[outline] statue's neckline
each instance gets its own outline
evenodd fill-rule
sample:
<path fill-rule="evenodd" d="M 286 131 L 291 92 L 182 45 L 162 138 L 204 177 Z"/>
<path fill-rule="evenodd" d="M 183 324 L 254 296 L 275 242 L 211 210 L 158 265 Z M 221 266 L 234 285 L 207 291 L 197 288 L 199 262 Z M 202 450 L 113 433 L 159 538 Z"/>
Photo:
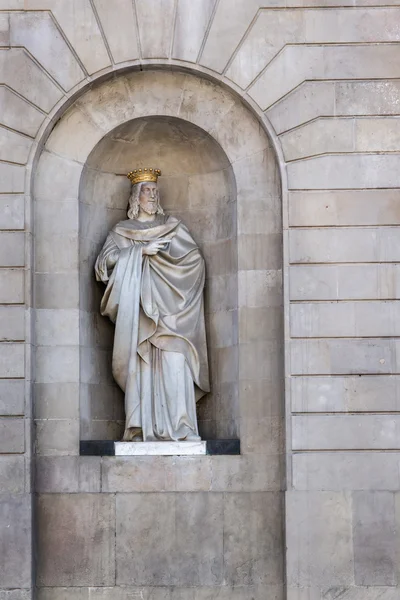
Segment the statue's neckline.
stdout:
<path fill-rule="evenodd" d="M 123 221 L 118 225 L 123 227 L 135 230 L 140 230 L 152 228 L 165 224 L 168 219 L 168 216 L 164 214 L 165 215 L 157 215 L 153 221 L 143 221 L 135 220 L 131 219 Z"/>

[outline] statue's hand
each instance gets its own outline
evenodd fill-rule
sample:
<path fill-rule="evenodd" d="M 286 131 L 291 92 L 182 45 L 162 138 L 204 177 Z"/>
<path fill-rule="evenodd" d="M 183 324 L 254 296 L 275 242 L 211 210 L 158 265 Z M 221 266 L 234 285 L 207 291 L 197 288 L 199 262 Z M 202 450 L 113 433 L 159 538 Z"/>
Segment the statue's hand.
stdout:
<path fill-rule="evenodd" d="M 142 248 L 142 253 L 145 255 L 153 255 L 157 254 L 161 250 L 166 250 L 174 235 L 172 235 L 168 238 L 159 239 L 148 243 Z"/>

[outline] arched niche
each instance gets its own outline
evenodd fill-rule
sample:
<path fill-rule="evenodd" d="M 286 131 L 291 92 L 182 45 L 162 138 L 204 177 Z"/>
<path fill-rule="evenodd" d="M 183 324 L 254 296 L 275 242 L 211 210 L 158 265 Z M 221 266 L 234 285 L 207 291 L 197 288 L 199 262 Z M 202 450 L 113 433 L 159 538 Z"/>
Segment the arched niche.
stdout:
<path fill-rule="evenodd" d="M 219 395 L 203 405 L 203 427 L 210 426 L 210 435 L 225 437 L 240 434 L 243 454 L 268 455 L 268 462 L 279 470 L 282 441 L 280 436 L 283 400 L 282 246 L 281 191 L 276 158 L 268 137 L 258 121 L 236 96 L 212 81 L 183 72 L 150 70 L 122 74 L 85 90 L 60 119 L 49 136 L 40 155 L 34 176 L 35 264 L 34 276 L 36 324 L 35 373 L 35 401 L 41 429 L 40 453 L 45 454 L 78 454 L 80 435 L 89 436 L 88 422 L 110 420 L 102 417 L 101 408 L 82 386 L 99 382 L 101 372 L 108 372 L 112 384 L 108 359 L 112 329 L 105 321 L 97 326 L 89 325 L 91 309 L 95 307 L 102 289 L 93 287 L 92 264 L 94 255 L 110 225 L 123 217 L 129 183 L 118 172 L 126 167 L 115 159 L 125 153 L 109 153 L 108 148 L 123 145 L 135 147 L 134 128 L 140 123 L 146 128 L 164 127 L 170 137 L 175 130 L 174 155 L 187 156 L 182 150 L 185 144 L 194 146 L 192 157 L 206 147 L 193 175 L 210 184 L 214 171 L 225 174 L 222 208 L 230 217 L 216 221 L 218 239 L 206 240 L 213 228 L 199 222 L 189 210 L 190 193 L 182 191 L 182 202 L 174 208 L 172 171 L 164 177 L 163 190 L 165 207 L 182 214 L 203 248 L 209 268 L 214 269 L 214 288 L 209 284 L 208 293 L 216 298 L 208 306 L 222 304 L 227 316 L 215 320 L 215 368 L 219 375 Z M 229 233 L 234 244 L 225 255 L 207 251 L 207 244 L 227 239 L 224 226 L 234 224 Z M 114 190 L 94 187 L 95 171 L 121 182 Z M 101 213 L 100 196 L 116 202 L 115 214 L 108 210 L 106 221 Z M 230 260 L 234 286 L 230 290 L 226 281 L 227 266 Z M 122 418 L 116 397 L 112 422 Z M 93 214 L 84 215 L 92 191 Z M 237 322 L 236 333 L 230 340 L 225 337 L 235 331 L 234 318 Z M 131 168 L 135 154 L 131 153 L 127 167 Z M 233 307 L 228 309 L 227 297 L 234 299 Z M 210 170 L 212 159 L 218 167 Z M 148 161 L 158 161 L 155 153 Z M 100 346 L 106 350 L 100 358 Z M 51 411 L 41 409 L 51 404 Z M 89 434 L 98 437 L 93 428 Z M 97 348 L 95 353 L 84 348 Z"/>
<path fill-rule="evenodd" d="M 233 171 L 229 160 L 217 142 L 201 128 L 177 117 L 153 116 L 134 119 L 119 126 L 106 135 L 90 153 L 83 170 L 79 190 L 80 313 L 80 379 L 81 439 L 121 439 L 123 431 L 123 393 L 113 382 L 110 376 L 114 326 L 99 314 L 100 300 L 105 288 L 94 280 L 93 265 L 108 232 L 118 221 L 125 219 L 131 185 L 126 175 L 132 168 L 161 165 L 162 169 L 159 185 L 162 205 L 166 212 L 182 220 L 188 227 L 201 249 L 206 261 L 205 310 L 212 391 L 198 405 L 199 430 L 203 439 L 230 438 L 239 436 L 239 418 L 237 402 L 231 403 L 238 387 L 238 365 L 232 360 L 232 373 L 222 373 L 219 358 L 222 349 L 230 348 L 237 360 L 238 330 L 238 307 L 236 193 Z M 215 293 L 216 288 L 220 289 L 223 281 L 226 293 Z M 90 368 L 92 364 L 102 365 L 94 371 Z M 228 419 L 221 418 L 223 414 L 229 415 Z"/>

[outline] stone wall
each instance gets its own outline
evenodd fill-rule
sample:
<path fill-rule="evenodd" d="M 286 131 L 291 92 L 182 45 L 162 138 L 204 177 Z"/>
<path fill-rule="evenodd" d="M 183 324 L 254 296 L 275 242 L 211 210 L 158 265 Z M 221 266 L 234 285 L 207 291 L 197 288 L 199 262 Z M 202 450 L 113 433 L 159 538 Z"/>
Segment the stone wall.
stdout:
<path fill-rule="evenodd" d="M 125 69 L 186 69 L 214 80 L 215 112 L 199 111 L 212 122 L 222 112 L 230 124 L 231 152 L 258 138 L 257 128 L 247 131 L 218 100 L 225 86 L 238 95 L 270 136 L 279 162 L 282 181 L 285 315 L 286 437 L 286 576 L 288 600 L 374 600 L 380 595 L 393 600 L 399 595 L 398 522 L 399 408 L 398 321 L 399 269 L 399 56 L 398 35 L 400 12 L 397 0 L 340 0 L 235 0 L 0 0 L 0 266 L 0 489 L 0 597 L 15 600 L 30 598 L 32 582 L 31 511 L 31 415 L 35 405 L 37 462 L 35 488 L 40 494 L 35 529 L 39 546 L 47 548 L 36 576 L 42 598 L 132 597 L 189 598 L 265 598 L 267 588 L 272 598 L 269 560 L 275 555 L 267 524 L 278 518 L 279 474 L 270 475 L 275 463 L 265 448 L 278 430 L 281 385 L 266 389 L 261 377 L 251 386 L 243 379 L 238 389 L 255 404 L 251 419 L 260 425 L 255 454 L 250 434 L 242 457 L 209 457 L 199 464 L 180 461 L 137 462 L 127 490 L 121 487 L 131 463 L 118 460 L 79 457 L 79 313 L 79 264 L 63 257 L 78 250 L 78 176 L 71 161 L 70 179 L 77 191 L 73 197 L 66 196 L 56 159 L 69 144 L 43 154 L 50 177 L 39 191 L 32 215 L 31 185 L 40 152 L 56 122 L 79 95 L 100 78 Z M 155 477 L 147 495 L 150 513 L 171 516 L 156 526 L 168 537 L 167 525 L 178 510 L 190 530 L 190 517 L 207 509 L 207 533 L 224 517 L 224 529 L 213 548 L 223 541 L 226 555 L 218 573 L 225 586 L 206 581 L 201 589 L 192 587 L 203 575 L 195 541 L 189 540 L 195 572 L 183 562 L 178 591 L 170 563 L 164 564 L 168 577 L 152 592 L 149 560 L 134 580 L 149 584 L 133 588 L 126 563 L 116 576 L 127 589 L 115 588 L 114 551 L 128 557 L 135 534 L 148 521 L 136 494 L 137 481 L 148 481 L 149 468 Z M 279 248 L 279 228 L 261 232 L 243 220 L 238 242 L 244 309 L 252 308 L 265 328 L 262 341 L 252 340 L 253 352 L 241 355 L 246 370 L 279 350 L 266 341 L 278 318 L 257 303 L 266 291 L 272 303 L 280 265 Z M 81 161 L 104 133 L 85 119 L 79 124 L 64 121 L 65 128 L 87 127 L 75 161 Z M 115 508 L 131 518 L 116 550 L 112 544 Z M 73 334 L 59 351 L 51 347 L 45 337 L 64 328 Z M 54 232 L 54 190 L 62 204 L 64 219 L 56 212 L 64 233 Z M 66 563 L 58 545 L 61 538 L 71 550 Z M 60 322 L 48 320 L 52 310 L 65 311 Z M 165 86 L 155 95 L 162 101 L 156 114 L 163 114 Z M 274 221 L 265 211 L 256 222 L 265 225 Z M 193 483 L 188 491 L 184 474 L 188 463 Z M 238 198 L 249 182 L 237 180 Z M 111 103 L 119 111 L 117 83 Z M 74 522 L 81 536 L 70 535 L 69 523 Z M 33 277 L 32 235 L 37 239 Z M 61 242 L 58 255 L 51 252 L 53 241 Z M 270 173 L 264 188 L 267 197 L 273 178 Z M 171 541 L 168 557 L 178 556 Z M 245 336 L 252 328 L 243 319 Z M 247 439 L 241 422 L 241 439 Z"/>

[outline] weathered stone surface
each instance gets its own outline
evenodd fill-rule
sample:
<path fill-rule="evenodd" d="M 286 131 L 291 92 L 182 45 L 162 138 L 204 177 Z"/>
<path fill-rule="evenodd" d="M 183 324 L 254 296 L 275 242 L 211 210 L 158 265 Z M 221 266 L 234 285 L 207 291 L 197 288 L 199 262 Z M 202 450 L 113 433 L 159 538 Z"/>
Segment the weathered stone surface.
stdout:
<path fill-rule="evenodd" d="M 85 457 L 80 456 L 78 457 L 37 457 L 35 468 L 36 475 L 35 488 L 38 493 L 78 493 L 89 492 L 96 493 L 100 492 L 100 457 L 90 456 Z"/>
<path fill-rule="evenodd" d="M 196 62 L 212 14 L 216 3 L 216 0 L 178 0 L 172 53 L 172 57 L 187 61 Z"/>
<path fill-rule="evenodd" d="M 116 501 L 117 529 L 116 553 L 117 557 L 117 584 L 166 585 L 214 585 L 221 584 L 223 579 L 223 494 L 170 494 L 147 494 L 145 503 L 141 494 L 119 494 Z M 140 545 L 132 544 L 132 538 L 141 540 Z"/>
<path fill-rule="evenodd" d="M 374 228 L 363 228 L 335 228 L 325 229 L 321 228 L 309 229 L 293 229 L 290 233 L 290 262 L 295 263 L 302 263 L 313 262 L 317 263 L 330 262 L 397 262 L 400 258 L 400 234 L 398 228 L 390 227 L 384 229 Z"/>
<path fill-rule="evenodd" d="M 27 164 L 32 144 L 32 140 L 28 137 L 0 126 L 0 160 L 9 161 L 16 164 Z"/>
<path fill-rule="evenodd" d="M 357 490 L 390 490 L 395 491 L 399 489 L 400 481 L 399 475 L 400 455 L 396 452 L 353 452 L 336 452 L 319 452 L 295 453 L 292 458 L 292 483 L 295 489 L 300 490 L 342 491 Z"/>
<path fill-rule="evenodd" d="M 97 21 L 89 0 L 72 0 L 68 2 L 55 0 L 46 0 L 46 8 L 51 10 L 64 33 L 87 70 L 90 74 L 103 68 L 109 65 L 110 61 L 102 37 Z M 26 0 L 25 4 L 25 8 L 30 10 L 43 9 L 43 0 Z"/>
<path fill-rule="evenodd" d="M 0 97 L 1 119 L 1 123 L 6 126 L 31 136 L 34 137 L 44 119 L 44 115 L 40 111 L 20 97 L 14 92 L 4 86 L 0 86 Z"/>
<path fill-rule="evenodd" d="M 25 308 L 21 306 L 0 306 L 0 341 L 23 341 L 25 338 Z"/>
<path fill-rule="evenodd" d="M 315 415 L 293 416 L 292 421 L 292 442 L 294 450 L 314 450 L 319 449 L 326 450 L 341 449 L 345 450 L 382 449 L 400 449 L 400 415 L 363 415 Z"/>
<path fill-rule="evenodd" d="M 114 523 L 115 519 L 114 496 L 107 494 L 44 494 L 39 497 L 37 507 L 38 531 L 38 586 L 72 586 L 113 585 L 115 580 L 114 548 L 115 538 Z"/>
<path fill-rule="evenodd" d="M 34 385 L 35 411 L 35 415 L 37 419 L 79 419 L 79 401 L 80 391 L 78 382 L 72 383 L 65 382 L 61 383 L 36 383 Z"/>
<path fill-rule="evenodd" d="M 11 45 L 25 47 L 36 59 L 61 85 L 66 91 L 78 83 L 84 76 L 83 72 L 68 46 L 58 30 L 50 14 L 46 11 L 36 12 L 12 13 L 10 17 L 11 33 Z M 48 45 L 51 46 L 52 52 L 48 52 Z M 47 44 L 42 43 L 46 40 Z"/>
<path fill-rule="evenodd" d="M 0 50 L 0 74 L 2 82 L 34 104 L 45 111 L 49 111 L 62 96 L 62 92 L 51 80 L 48 76 L 29 55 L 23 48 L 13 48 L 6 50 Z"/>
<path fill-rule="evenodd" d="M 9 418 L 0 418 L 0 453 L 23 453 L 25 448 L 24 429 L 24 419 L 20 418 Z"/>
<path fill-rule="evenodd" d="M 281 489 L 282 483 L 282 456 L 279 455 L 266 457 L 262 455 L 248 455 L 244 456 L 215 456 L 211 457 L 212 474 L 212 491 L 237 492 L 246 492 L 277 491 Z"/>
<path fill-rule="evenodd" d="M 397 584 L 397 544 L 395 502 L 395 494 L 388 492 L 372 492 L 353 492 L 353 522 L 355 585 L 374 586 L 392 586 Z"/>
<path fill-rule="evenodd" d="M 226 581 L 231 585 L 277 584 L 282 581 L 283 571 L 283 564 L 282 555 L 274 550 L 282 545 L 282 496 L 278 493 L 231 493 L 224 496 L 224 570 Z"/>
<path fill-rule="evenodd" d="M 0 163 L 0 193 L 20 193 L 24 191 L 24 167 L 16 164 Z"/>
<path fill-rule="evenodd" d="M 24 271 L 15 269 L 0 269 L 0 302 L 6 304 L 23 303 L 24 297 Z"/>
<path fill-rule="evenodd" d="M 36 419 L 35 423 L 36 427 L 36 437 L 37 455 L 43 455 L 56 456 L 79 455 L 79 419 L 67 419 L 59 420 L 55 419 L 45 420 Z"/>
<path fill-rule="evenodd" d="M 357 376 L 333 377 L 291 377 L 291 403 L 293 412 L 299 413 L 354 412 L 400 412 L 400 398 L 399 393 L 400 377 L 396 375 L 366 376 L 355 375 Z"/>
<path fill-rule="evenodd" d="M 6 267 L 15 267 L 24 266 L 25 258 L 24 254 L 25 236 L 23 232 L 0 232 L 0 265 Z M 1 167 L 0 169 L 0 177 L 1 175 Z"/>
<path fill-rule="evenodd" d="M 36 340 L 38 345 L 50 346 L 79 345 L 79 311 L 76 309 L 37 309 L 35 312 Z"/>
<path fill-rule="evenodd" d="M 131 0 L 118 0 L 111 5 L 107 0 L 94 0 L 95 7 L 100 19 L 102 27 L 115 62 L 117 63 L 135 59 L 139 57 L 138 39 L 136 32 L 137 25 L 133 6 Z"/>
<path fill-rule="evenodd" d="M 2 494 L 19 494 L 25 492 L 25 459 L 21 456 L 0 456 L 0 488 Z"/>
<path fill-rule="evenodd" d="M 286 493 L 286 531 L 287 553 L 287 569 L 288 585 L 294 585 L 303 587 L 312 586 L 326 590 L 336 587 L 351 585 L 354 581 L 354 570 L 352 540 L 352 525 L 351 496 L 347 493 L 321 492 L 302 492 L 294 491 Z"/>
<path fill-rule="evenodd" d="M 350 302 L 310 303 L 292 304 L 290 311 L 290 327 L 292 337 L 387 337 L 400 335 L 400 304 L 396 301 L 364 302 Z"/>
<path fill-rule="evenodd" d="M 35 180 L 35 197 L 37 201 L 48 200 L 54 203 L 59 201 L 63 201 L 77 199 L 79 195 L 79 183 L 83 166 L 75 162 L 56 155 L 45 150 L 41 155 L 37 168 Z M 49 139 L 49 145 L 51 142 L 51 135 Z M 57 130 L 55 130 L 55 137 L 57 134 Z"/>
<path fill-rule="evenodd" d="M 36 383 L 70 383 L 79 381 L 79 346 L 38 346 L 36 352 Z"/>
<path fill-rule="evenodd" d="M 67 309 L 77 309 L 79 305 L 79 280 L 78 273 L 69 271 L 68 274 L 68 287 L 65 286 L 65 273 L 36 273 L 34 280 L 36 303 L 37 309 L 56 309 L 60 310 Z"/>
<path fill-rule="evenodd" d="M 291 226 L 315 226 L 390 225 L 398 224 L 400 220 L 398 206 L 399 208 L 400 196 L 398 190 L 342 190 L 338 191 L 325 191 L 289 192 L 289 221 Z"/>
<path fill-rule="evenodd" d="M 293 340 L 290 345 L 292 375 L 312 374 L 316 375 L 377 374 L 394 374 L 399 373 L 400 366 L 397 358 L 398 344 L 396 339 L 354 339 Z"/>
<path fill-rule="evenodd" d="M 30 588 L 31 582 L 31 497 L 27 495 L 12 494 L 0 496 L 0 588 Z"/>
<path fill-rule="evenodd" d="M 376 299 L 395 299 L 400 298 L 400 267 L 396 264 L 362 264 L 354 265 L 350 264 L 330 265 L 302 265 L 292 266 L 289 271 L 290 283 L 290 295 L 292 300 L 336 300 L 357 299 L 361 300 Z"/>
<path fill-rule="evenodd" d="M 238 271 L 238 277 L 239 289 L 238 293 L 239 299 L 239 306 L 246 307 L 266 307 L 270 306 L 274 307 L 282 305 L 282 270 L 253 270 L 251 271 Z"/>
<path fill-rule="evenodd" d="M 23 380 L 9 379 L 0 379 L 0 415 L 5 416 L 20 415 L 24 415 L 25 401 L 24 395 L 25 393 L 25 383 Z"/>
<path fill-rule="evenodd" d="M 0 198 L 0 229 L 24 229 L 24 210 L 25 200 L 23 196 L 15 195 L 2 195 Z M 0 103 L 1 101 L 1 88 L 0 86 Z"/>
<path fill-rule="evenodd" d="M 24 359 L 25 351 L 24 344 L 20 343 L 2 343 L 0 346 L 0 377 L 5 378 L 20 378 L 24 377 L 25 371 Z"/>
<path fill-rule="evenodd" d="M 165 58 L 169 56 L 173 31 L 174 9 L 174 2 L 171 0 L 136 0 L 136 7 L 138 23 L 141 50 L 143 58 Z"/>

